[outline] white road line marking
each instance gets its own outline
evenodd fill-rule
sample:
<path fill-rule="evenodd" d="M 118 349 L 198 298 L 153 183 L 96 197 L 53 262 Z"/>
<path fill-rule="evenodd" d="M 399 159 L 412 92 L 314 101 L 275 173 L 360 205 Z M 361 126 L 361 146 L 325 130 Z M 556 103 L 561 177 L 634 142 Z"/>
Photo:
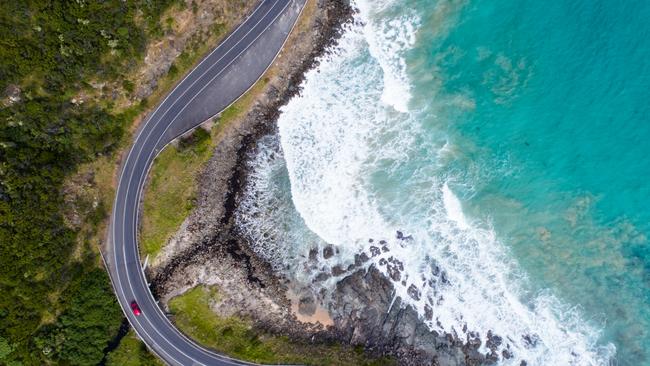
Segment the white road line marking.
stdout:
<path fill-rule="evenodd" d="M 283 14 L 289 4 L 290 3 L 287 3 L 280 12 L 275 17 L 270 24 L 266 26 L 264 30 L 251 42 L 247 45 L 245 49 L 236 56 L 234 57 L 232 61 L 227 64 L 219 73 L 219 74 L 211 79 L 208 83 L 210 83 L 227 68 L 244 52 L 248 50 L 257 40 L 271 25 L 275 23 L 276 19 Z M 143 128 L 138 134 L 134 143 L 134 148 L 138 141 L 141 137 L 143 131 L 149 124 L 153 117 L 158 111 L 160 108 L 176 89 L 177 88 L 182 84 L 185 79 L 191 75 L 191 73 L 190 73 L 179 83 L 158 107 L 147 121 L 143 127 Z M 230 358 L 226 356 L 210 353 L 205 352 L 202 348 L 197 346 L 195 343 L 190 340 L 189 340 L 192 345 L 200 351 L 205 354 L 214 357 L 218 358 L 219 360 L 223 362 L 230 363 Z M 178 334 L 179 334 L 185 338 L 187 338 L 182 335 L 183 334 L 178 332 L 178 330 L 169 324 L 165 324 L 168 323 L 168 319 L 164 317 L 163 316 L 163 321 L 165 325 L 169 325 L 172 331 Z M 131 290 L 135 295 L 128 270 L 124 266 L 127 277 L 127 281 Z M 115 265 L 117 278 L 120 279 L 119 271 L 117 263 L 117 254 L 115 250 L 114 252 L 114 258 L 116 261 Z M 132 149 L 129 153 L 125 162 L 124 167 L 125 168 L 127 167 L 129 162 L 130 162 L 131 155 L 135 150 L 136 149 Z M 231 47 L 228 51 L 228 53 L 241 42 L 250 32 L 249 30 L 233 47 Z M 131 174 L 131 176 L 129 180 L 129 184 L 127 186 L 126 196 L 128 197 L 128 193 L 130 188 L 130 185 L 133 179 L 133 174 Z M 150 335 L 145 332 L 143 327 L 143 329 L 140 329 L 151 338 L 151 343 L 152 343 L 159 348 L 160 346 L 153 339 Z M 170 355 L 161 348 L 159 351 L 170 357 L 173 361 L 178 362 L 178 360 L 177 360 Z M 201 79 L 203 75 L 209 71 L 206 71 L 193 82 L 187 89 L 191 88 L 197 81 Z M 162 339 L 169 343 L 169 340 L 168 340 L 159 333 L 157 328 L 152 326 L 152 327 L 156 333 L 162 337 Z M 222 47 L 217 47 L 214 51 L 203 60 L 201 62 L 197 67 L 198 68 L 203 62 L 209 58 L 212 53 L 221 48 Z M 294 28 L 298 18 L 302 12 L 304 8 L 304 4 L 301 8 L 300 12 L 293 25 L 292 24 L 292 29 Z M 108 234 L 111 235 L 112 233 L 113 239 L 113 244 L 115 247 L 115 243 L 114 238 L 116 233 L 115 232 L 115 225 L 112 231 L 112 232 Z M 189 357 L 183 352 L 179 349 L 173 346 L 172 344 L 172 347 L 176 348 L 178 351 L 190 359 L 194 360 L 195 361 L 193 358 Z M 126 301 L 126 295 L 123 288 L 120 286 L 119 290 L 121 290 L 122 295 L 125 295 L 123 297 Z M 223 59 L 223 55 L 219 60 L 215 62 L 215 64 L 211 65 L 208 70 L 212 70 L 211 69 L 217 63 Z M 175 120 L 178 116 L 178 113 L 177 115 L 171 123 L 167 127 L 163 133 L 164 134 Z M 120 182 L 121 182 L 126 169 L 123 169 L 120 175 Z M 183 96 L 187 93 L 188 90 L 185 90 L 178 98 L 177 96 L 177 101 Z M 226 40 L 236 33 L 239 29 L 242 26 L 240 25 Z M 138 187 L 137 197 L 139 197 L 141 193 L 141 187 Z M 112 221 L 114 224 L 115 220 L 115 212 L 114 210 L 112 217 Z M 144 148 L 146 144 L 146 141 L 150 135 L 150 132 L 145 139 L 145 144 L 143 144 L 142 148 Z M 125 266 L 126 264 L 126 254 L 127 253 L 123 252 L 123 256 L 125 260 Z M 137 156 L 138 160 L 142 152 L 141 148 L 139 152 Z M 270 11 L 275 8 L 277 1 L 271 7 Z M 174 106 L 175 102 L 171 104 L 171 106 L 166 110 L 168 111 L 169 110 Z M 125 232 L 126 231 L 122 230 L 122 239 L 125 239 L 124 238 Z M 148 317 L 145 316 L 145 318 L 150 325 L 152 325 L 148 318 Z M 204 86 L 197 94 L 197 95 L 201 93 L 205 88 Z M 114 207 L 117 207 L 117 200 L 118 196 L 116 196 L 115 205 Z M 132 319 L 136 321 L 140 326 L 140 322 L 139 319 Z M 259 23 L 259 22 L 251 28 L 251 30 L 255 28 Z M 281 46 L 284 47 L 285 42 L 286 44 L 286 38 Z M 156 145 L 160 142 L 161 137 L 157 140 Z M 190 104 L 196 97 L 196 95 L 191 99 Z M 163 118 L 161 118 L 156 122 L 156 126 L 160 121 Z M 262 4 L 256 8 L 255 12 L 260 8 Z M 270 67 L 270 63 L 266 68 L 265 73 L 266 71 Z M 179 114 L 184 110 L 187 105 L 185 105 Z M 136 227 L 133 229 L 136 230 L 137 228 L 137 217 L 136 219 Z M 268 11 L 262 18 L 264 19 L 268 13 Z M 157 312 L 160 312 L 160 309 L 158 307 Z M 137 237 L 135 237 L 136 241 L 135 241 L 137 245 Z M 241 96 L 241 95 L 236 99 L 237 101 Z M 150 152 L 149 158 L 151 158 L 151 154 Z M 123 216 L 123 224 L 125 218 Z M 277 53 L 274 58 L 277 57 Z M 126 204 L 124 208 L 125 210 L 126 208 Z M 248 90 L 246 91 L 250 90 L 250 86 Z M 121 228 L 124 229 L 124 226 Z M 242 25 L 244 24 L 246 23 L 242 23 Z M 136 255 L 138 254 L 140 253 L 136 253 Z M 136 332 L 137 334 L 137 330 L 136 328 Z M 139 333 L 138 336 L 140 336 Z M 280 50 L 282 49 L 281 47 Z M 118 190 L 119 192 L 119 187 Z"/>
<path fill-rule="evenodd" d="M 290 2 L 287 2 L 282 9 L 264 29 L 240 52 L 225 66 L 220 70 L 218 74 L 211 78 L 192 98 L 188 103 L 190 103 L 215 79 L 225 71 L 232 63 L 238 59 L 240 55 L 247 51 L 268 28 L 275 23 L 275 21 L 286 9 Z M 179 352 L 188 358 L 194 360 L 182 350 L 169 342 L 151 322 L 146 316 L 145 318 L 156 333 L 168 342 L 174 348 Z M 169 128 L 187 106 L 187 103 L 167 126 L 154 145 L 156 146 Z M 155 126 L 152 129 L 143 142 L 143 148 L 139 150 L 135 161 L 138 161 L 151 133 L 160 122 L 163 119 L 159 119 Z M 140 196 L 142 188 L 139 179 L 136 194 L 136 202 L 140 202 Z M 130 189 L 133 178 L 133 174 L 131 172 L 129 179 L 125 196 L 127 197 Z M 135 293 L 128 270 L 126 278 L 132 293 Z M 208 353 L 204 349 L 197 347 L 195 343 L 191 342 L 197 350 L 206 355 L 212 356 L 212 353 Z M 276 1 L 271 8 L 264 16 L 264 19 L 279 2 L 280 1 Z M 256 24 L 244 37 L 250 33 L 262 20 L 259 20 Z M 167 325 L 168 319 L 162 317 L 163 325 Z M 138 219 L 136 214 L 136 224 L 132 230 L 137 230 Z M 137 248 L 137 233 L 134 233 L 135 242 Z M 149 162 L 152 154 L 150 152 L 148 157 L 145 161 Z M 169 326 L 171 331 L 177 331 L 173 326 Z M 123 255 L 126 264 L 126 253 L 124 250 Z M 189 341 L 182 333 L 178 332 L 181 336 Z M 127 216 L 123 216 L 123 224 L 124 224 Z M 122 237 L 124 242 L 125 231 L 123 231 Z M 147 172 L 150 170 L 151 164 L 148 165 Z M 236 43 L 237 46 L 243 39 Z M 136 250 L 136 255 L 140 255 L 139 254 Z M 160 312 L 159 308 L 156 312 Z M 233 46 L 229 51 L 235 47 Z M 142 280 L 140 277 L 138 280 Z M 223 55 L 220 60 L 224 57 Z"/>
<path fill-rule="evenodd" d="M 136 137 L 133 144 L 134 148 L 136 146 L 137 142 L 140 137 L 142 133 L 146 128 L 151 120 L 153 116 L 165 102 L 173 93 L 193 72 L 189 72 L 183 79 L 166 97 L 163 101 L 156 109 L 152 115 L 145 124 Z M 246 23 L 254 14 L 256 14 L 259 9 L 261 9 L 265 2 L 261 2 L 256 8 L 253 13 L 228 36 L 220 45 L 224 45 L 228 39 L 237 33 Z M 114 254 L 116 273 L 120 287 L 121 292 L 125 301 L 128 301 L 125 293 L 123 288 L 121 287 L 121 283 L 117 261 L 117 252 L 115 248 L 116 243 L 113 240 L 114 250 Z M 133 147 L 129 152 L 125 161 L 123 168 L 124 168 L 120 174 L 120 180 L 117 182 L 121 182 L 124 174 L 128 165 L 129 159 L 131 156 L 132 151 L 133 153 Z M 149 334 L 147 334 L 153 343 L 166 355 L 171 359 L 178 363 L 176 359 L 172 357 L 157 344 Z M 197 65 L 197 68 L 210 57 L 213 53 L 222 48 L 222 47 L 218 46 L 206 57 Z M 117 193 L 119 192 L 119 185 L 116 193 L 116 197 L 114 203 L 114 207 L 117 207 L 117 201 L 119 197 Z M 226 52 L 226 54 L 236 46 L 240 43 L 238 42 Z M 115 239 L 115 225 L 113 225 L 113 239 Z M 114 224 L 115 211 L 114 211 L 112 216 L 112 221 Z M 123 307 L 123 310 L 128 319 L 128 314 Z M 129 287 L 131 287 L 131 292 L 134 293 L 131 285 L 129 280 Z M 239 40 L 241 41 L 248 33 L 247 33 Z M 122 238 L 122 243 L 124 243 L 124 235 Z M 275 3 L 274 4 L 270 9 L 274 9 Z M 268 12 L 261 18 L 264 19 Z M 128 279 L 128 271 L 126 271 L 127 275 L 127 281 Z M 126 258 L 124 264 L 127 265 Z M 216 61 L 219 62 L 223 57 Z M 127 188 L 127 197 L 128 195 L 128 186 Z M 254 28 L 259 22 L 252 27 Z M 147 332 L 142 329 L 145 334 Z M 118 301 L 119 303 L 119 296 Z M 125 207 L 126 209 L 126 204 Z M 137 334 L 137 329 L 136 332 Z"/>
<path fill-rule="evenodd" d="M 188 86 L 185 89 L 170 105 L 165 111 L 162 116 L 158 118 L 154 125 L 144 139 L 145 142 L 154 130 L 167 114 L 175 105 L 177 101 L 181 98 L 198 82 L 218 64 L 222 60 L 252 32 L 266 17 L 275 7 L 279 0 L 276 0 L 275 2 L 268 10 L 244 35 L 217 60 L 208 67 L 208 69 L 203 72 Z M 156 109 L 153 113 L 156 114 L 161 106 L 181 84 L 186 79 L 191 75 L 191 71 L 172 91 Z M 141 135 L 144 130 L 153 119 L 153 115 L 147 120 L 147 125 L 142 129 L 134 141 L 133 147 L 135 147 L 140 139 Z M 131 155 L 132 151 L 129 151 L 125 165 L 127 164 Z M 199 64 L 195 70 L 201 65 Z M 208 58 L 206 57 L 204 61 Z"/>

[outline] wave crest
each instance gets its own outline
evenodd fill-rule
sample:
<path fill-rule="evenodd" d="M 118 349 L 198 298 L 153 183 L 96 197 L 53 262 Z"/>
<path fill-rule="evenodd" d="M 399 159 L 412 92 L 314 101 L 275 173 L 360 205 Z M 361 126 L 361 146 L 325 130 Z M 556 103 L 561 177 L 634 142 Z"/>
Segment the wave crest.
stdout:
<path fill-rule="evenodd" d="M 463 152 L 455 150 L 453 141 L 426 138 L 432 131 L 422 124 L 423 115 L 435 115 L 435 111 L 409 111 L 410 89 L 405 55 L 414 44 L 419 20 L 409 12 L 401 13 L 395 2 L 358 1 L 359 20 L 342 38 L 336 50 L 322 61 L 318 69 L 308 72 L 302 94 L 288 103 L 278 121 L 279 147 L 260 151 L 249 189 L 240 214 L 250 237 L 257 238 L 258 250 L 269 258 L 279 270 L 307 266 L 305 253 L 314 245 L 334 244 L 341 248 L 341 261 L 349 262 L 358 251 L 370 252 L 370 239 L 383 239 L 390 250 L 372 258 L 372 263 L 394 280 L 397 295 L 417 309 L 430 328 L 467 337 L 477 332 L 483 339 L 481 351 L 488 352 L 485 336 L 495 333 L 504 339 L 498 352 L 506 350 L 515 356 L 503 364 L 517 364 L 523 359 L 534 365 L 605 365 L 614 353 L 613 345 L 598 345 L 599 330 L 584 321 L 577 309 L 567 307 L 550 293 L 532 294 L 526 291 L 526 279 L 489 226 L 466 219 L 460 199 L 453 193 L 458 180 L 440 168 L 452 150 L 455 158 Z M 285 164 L 289 182 L 284 186 L 269 182 Z M 269 158 L 268 151 L 282 152 L 285 160 L 277 163 L 279 154 Z M 281 208 L 270 214 L 264 205 Z M 387 262 L 389 256 L 398 262 Z"/>

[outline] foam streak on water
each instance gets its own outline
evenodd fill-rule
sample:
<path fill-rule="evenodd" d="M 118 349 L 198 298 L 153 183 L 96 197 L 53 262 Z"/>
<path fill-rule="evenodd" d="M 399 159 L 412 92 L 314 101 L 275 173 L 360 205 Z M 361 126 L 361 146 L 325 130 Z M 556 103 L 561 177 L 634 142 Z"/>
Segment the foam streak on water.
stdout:
<path fill-rule="evenodd" d="M 447 139 L 441 129 L 439 138 L 423 139 L 422 113 L 435 114 L 436 103 L 411 106 L 411 90 L 404 56 L 414 44 L 421 21 L 415 14 L 397 10 L 391 1 L 358 1 L 358 20 L 343 37 L 334 53 L 324 59 L 318 69 L 308 73 L 302 94 L 286 105 L 278 122 L 280 146 L 270 141 L 265 152 L 253 160 L 255 170 L 244 206 L 239 215 L 240 222 L 278 270 L 294 266 L 312 245 L 325 242 L 341 247 L 342 262 L 351 261 L 353 254 L 361 250 L 368 252 L 369 239 L 386 239 L 392 255 L 402 263 L 401 280 L 395 282 L 397 295 L 416 308 L 432 329 L 454 333 L 465 339 L 470 331 L 480 333 L 485 353 L 485 337 L 489 330 L 505 339 L 500 351 L 507 347 L 516 356 L 503 364 L 518 364 L 523 358 L 531 365 L 604 365 L 615 350 L 612 345 L 598 346 L 599 330 L 581 319 L 580 312 L 561 303 L 549 292 L 528 294 L 525 277 L 487 223 L 466 217 L 460 200 L 454 193 L 455 187 L 466 184 L 462 174 L 454 175 L 440 168 L 446 160 L 453 159 L 454 142 Z M 409 240 L 397 240 L 397 230 L 411 236 Z M 388 274 L 387 267 L 379 264 L 381 256 L 373 259 L 375 265 Z M 289 174 L 282 192 L 282 172 Z M 425 319 L 428 312 L 433 312 L 433 319 Z"/>

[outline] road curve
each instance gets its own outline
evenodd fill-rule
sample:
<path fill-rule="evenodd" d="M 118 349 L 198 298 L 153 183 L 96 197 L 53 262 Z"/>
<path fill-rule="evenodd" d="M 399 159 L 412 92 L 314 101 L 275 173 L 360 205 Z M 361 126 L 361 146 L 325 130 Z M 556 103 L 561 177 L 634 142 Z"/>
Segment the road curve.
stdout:
<path fill-rule="evenodd" d="M 205 349 L 193 342 L 174 327 L 158 305 L 149 288 L 142 268 L 138 250 L 137 236 L 139 203 L 148 171 L 158 153 L 172 140 L 222 111 L 248 90 L 263 74 L 279 53 L 303 8 L 306 0 L 263 0 L 245 21 L 234 30 L 229 36 L 183 79 L 146 119 L 139 131 L 121 169 L 109 230 L 109 243 L 107 253 L 104 257 L 118 301 L 131 325 L 138 335 L 154 353 L 170 365 L 242 365 L 249 364 Z M 139 316 L 134 316 L 129 305 L 135 299 L 143 313 Z"/>

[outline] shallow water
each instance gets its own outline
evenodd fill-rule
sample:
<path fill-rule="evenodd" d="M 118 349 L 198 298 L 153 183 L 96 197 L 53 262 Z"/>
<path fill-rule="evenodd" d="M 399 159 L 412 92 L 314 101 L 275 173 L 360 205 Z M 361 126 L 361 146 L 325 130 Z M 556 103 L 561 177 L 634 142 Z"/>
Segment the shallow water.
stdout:
<path fill-rule="evenodd" d="M 367 1 L 355 2 L 361 12 L 334 52 L 308 75 L 302 95 L 289 102 L 279 120 L 279 139 L 270 137 L 263 141 L 263 152 L 251 161 L 256 170 L 238 218 L 263 253 L 277 268 L 308 284 L 314 272 L 306 258 L 310 248 L 331 243 L 339 248 L 339 255 L 318 265 L 352 262 L 354 253 L 370 248 L 369 239 L 387 241 L 392 255 L 404 264 L 400 282 L 396 280 L 397 295 L 410 302 L 423 316 L 431 308 L 435 317 L 427 322 L 431 328 L 461 334 L 474 330 L 483 337 L 490 331 L 510 339 L 501 347 L 509 347 L 516 357 L 503 364 L 518 364 L 522 358 L 534 365 L 650 364 L 650 249 L 647 238 L 650 227 L 650 210 L 645 208 L 650 192 L 650 105 L 650 24 L 650 2 L 560 1 Z M 413 237 L 408 241 L 396 239 L 397 230 Z"/>

